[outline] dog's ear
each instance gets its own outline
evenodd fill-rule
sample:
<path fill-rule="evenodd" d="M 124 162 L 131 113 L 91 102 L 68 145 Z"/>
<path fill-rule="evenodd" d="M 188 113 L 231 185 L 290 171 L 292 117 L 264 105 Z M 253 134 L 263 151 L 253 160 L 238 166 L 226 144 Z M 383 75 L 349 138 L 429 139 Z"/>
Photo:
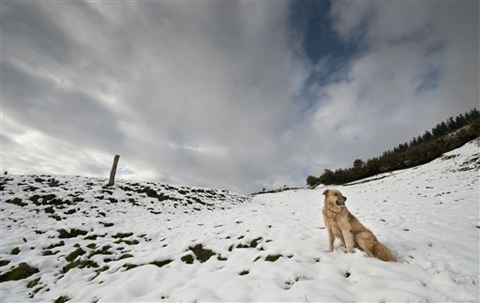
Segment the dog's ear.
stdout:
<path fill-rule="evenodd" d="M 327 196 L 329 192 L 329 189 L 326 189 L 323 193 L 323 195 Z"/>

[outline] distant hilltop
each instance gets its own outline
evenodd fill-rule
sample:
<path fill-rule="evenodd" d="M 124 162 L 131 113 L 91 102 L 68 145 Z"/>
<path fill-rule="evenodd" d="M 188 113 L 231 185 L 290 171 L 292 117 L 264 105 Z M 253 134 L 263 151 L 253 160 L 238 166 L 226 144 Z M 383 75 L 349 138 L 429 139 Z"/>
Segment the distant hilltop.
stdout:
<path fill-rule="evenodd" d="M 426 131 L 423 135 L 413 138 L 410 142 L 401 144 L 392 150 L 384 152 L 382 156 L 366 160 L 356 159 L 353 163 L 353 167 L 345 169 L 338 169 L 334 171 L 327 169 L 319 177 L 309 176 L 306 180 L 307 185 L 314 188 L 320 184 L 329 185 L 335 185 L 344 184 L 355 181 L 382 173 L 413 167 L 427 163 L 439 157 L 446 152 L 453 150 L 476 138 L 480 137 L 480 111 L 476 108 L 468 112 L 460 115 L 455 118 L 451 117 L 446 121 L 440 123 L 430 131 Z"/>

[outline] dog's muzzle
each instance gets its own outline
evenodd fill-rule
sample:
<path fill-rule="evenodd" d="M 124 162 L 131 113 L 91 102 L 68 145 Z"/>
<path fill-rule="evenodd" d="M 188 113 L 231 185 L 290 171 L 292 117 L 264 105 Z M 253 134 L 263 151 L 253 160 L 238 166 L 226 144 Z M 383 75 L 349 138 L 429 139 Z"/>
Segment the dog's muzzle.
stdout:
<path fill-rule="evenodd" d="M 336 203 L 338 207 L 339 206 L 345 206 L 345 202 L 347 199 L 346 197 L 342 197 L 342 198 L 337 199 Z"/>

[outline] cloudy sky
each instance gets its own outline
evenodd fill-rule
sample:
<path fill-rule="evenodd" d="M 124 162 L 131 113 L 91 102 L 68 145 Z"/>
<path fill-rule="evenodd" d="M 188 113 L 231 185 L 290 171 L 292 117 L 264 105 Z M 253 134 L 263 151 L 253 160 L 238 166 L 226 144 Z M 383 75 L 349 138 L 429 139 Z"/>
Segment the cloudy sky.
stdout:
<path fill-rule="evenodd" d="M 441 121 L 479 106 L 479 3 L 475 1 L 419 1 L 303 2 L 133 1 L 9 1 L 1 2 L 1 166 L 12 174 L 44 173 L 108 177 L 114 154 L 121 155 L 117 178 L 164 182 L 177 184 L 223 188 L 245 193 L 282 186 L 303 186 L 308 175 L 319 175 L 327 168 L 334 169 L 351 166 L 355 158 L 367 159 L 423 133 Z"/>

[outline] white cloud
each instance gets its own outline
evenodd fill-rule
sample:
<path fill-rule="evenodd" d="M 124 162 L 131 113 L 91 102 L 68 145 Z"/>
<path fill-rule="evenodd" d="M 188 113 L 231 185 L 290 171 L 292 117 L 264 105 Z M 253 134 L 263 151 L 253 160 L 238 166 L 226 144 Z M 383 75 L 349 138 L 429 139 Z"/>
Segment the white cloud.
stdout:
<path fill-rule="evenodd" d="M 391 2 L 334 2 L 332 13 L 337 31 L 346 39 L 362 39 L 364 51 L 350 62 L 347 76 L 341 81 L 319 88 L 319 107 L 312 121 L 323 142 L 335 142 L 320 147 L 333 161 L 341 166 L 352 165 L 346 159 L 373 157 L 390 148 L 409 140 L 447 118 L 469 110 L 478 105 L 478 4 L 471 3 Z"/>
<path fill-rule="evenodd" d="M 304 173 L 319 174 L 323 169 L 349 165 L 356 158 L 373 156 L 426 130 L 441 120 L 472 108 L 478 100 L 478 4 L 449 5 L 442 3 L 333 2 L 332 14 L 336 31 L 345 39 L 359 43 L 361 51 L 342 65 L 343 71 L 330 75 L 330 85 L 308 85 L 308 95 L 316 98 L 305 100 L 299 98 L 310 75 L 329 63 L 326 57 L 314 66 L 301 53 L 301 34 L 293 33 L 289 23 L 289 4 L 284 2 L 188 2 L 134 3 L 90 2 L 82 3 L 7 3 L 2 6 L 2 51 L 4 130 L 3 166 L 15 173 L 31 172 L 103 175 L 107 178 L 113 154 L 120 154 L 121 176 L 180 184 L 220 187 L 246 192 L 277 186 L 304 184 Z"/>

